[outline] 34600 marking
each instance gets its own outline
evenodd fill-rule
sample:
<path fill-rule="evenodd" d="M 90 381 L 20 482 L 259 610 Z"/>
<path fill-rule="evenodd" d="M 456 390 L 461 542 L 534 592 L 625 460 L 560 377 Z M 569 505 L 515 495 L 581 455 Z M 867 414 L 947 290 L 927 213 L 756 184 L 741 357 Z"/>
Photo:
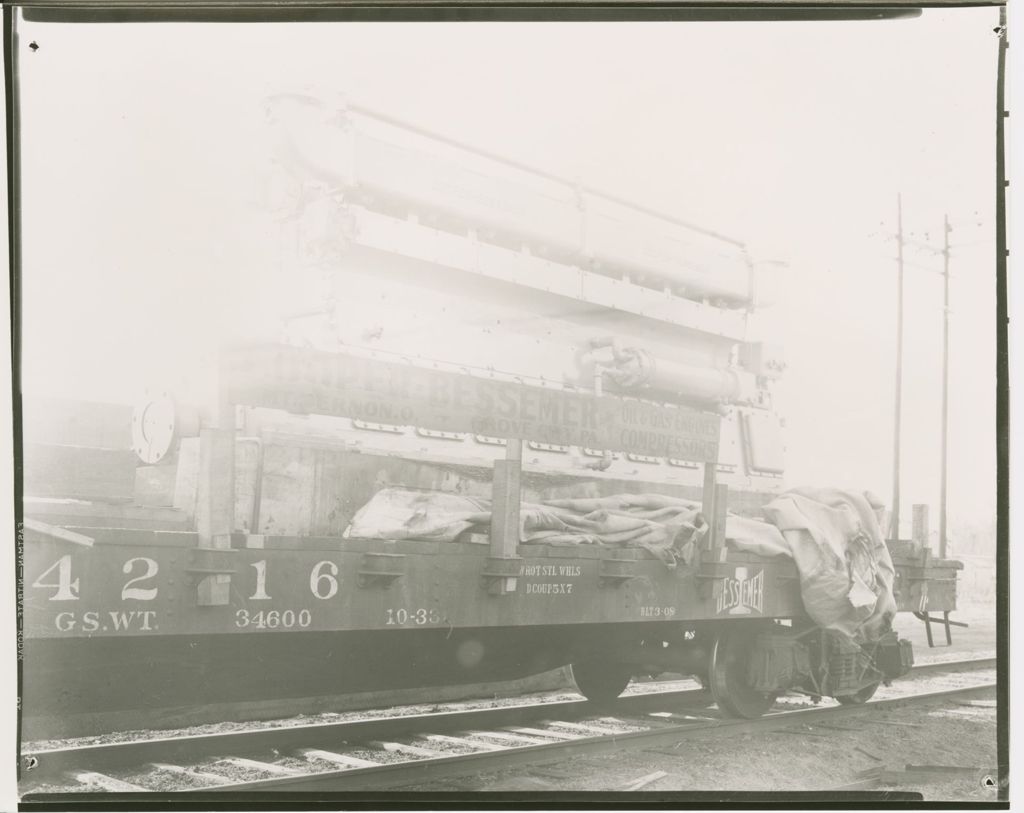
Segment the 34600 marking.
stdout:
<path fill-rule="evenodd" d="M 281 611 L 275 610 L 250 612 L 243 608 L 236 611 L 235 625 L 240 628 L 252 627 L 256 629 L 275 629 L 280 628 L 289 629 L 295 627 L 305 628 L 311 626 L 312 618 L 310 610 L 304 609 L 296 611 L 289 609 Z"/>

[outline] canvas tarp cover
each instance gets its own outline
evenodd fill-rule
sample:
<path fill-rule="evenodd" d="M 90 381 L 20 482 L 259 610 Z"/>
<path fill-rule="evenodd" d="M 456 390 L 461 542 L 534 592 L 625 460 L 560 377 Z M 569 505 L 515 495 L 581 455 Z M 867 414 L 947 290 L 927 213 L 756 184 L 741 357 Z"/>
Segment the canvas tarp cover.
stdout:
<path fill-rule="evenodd" d="M 888 629 L 896 608 L 893 593 L 894 568 L 876 517 L 877 504 L 858 491 L 803 488 L 785 492 L 763 508 L 765 521 L 728 514 L 726 536 L 729 546 L 766 557 L 785 556 L 793 560 L 799 572 L 802 598 L 809 616 L 820 626 L 870 641 Z M 548 500 L 541 503 L 522 503 L 520 521 L 521 544 L 575 545 L 582 544 L 645 548 L 669 567 L 689 563 L 705 525 L 696 501 L 655 494 L 625 494 L 606 497 Z M 486 530 L 492 520 L 490 499 L 457 494 L 385 487 L 357 512 L 345 534 L 348 538 L 411 539 L 451 542 L 472 529 Z"/>

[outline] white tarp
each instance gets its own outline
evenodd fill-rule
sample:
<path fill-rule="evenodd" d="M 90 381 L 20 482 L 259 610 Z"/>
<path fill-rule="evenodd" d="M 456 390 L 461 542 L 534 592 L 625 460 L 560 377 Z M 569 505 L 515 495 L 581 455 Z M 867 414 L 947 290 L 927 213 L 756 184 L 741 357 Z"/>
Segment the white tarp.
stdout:
<path fill-rule="evenodd" d="M 800 576 L 802 597 L 809 615 L 821 626 L 838 630 L 863 640 L 874 640 L 889 629 L 897 608 L 893 592 L 895 569 L 878 520 L 881 505 L 866 493 L 827 488 L 795 488 L 775 499 L 763 509 L 766 517 L 780 532 L 785 542 L 785 553 L 794 559 Z"/>
<path fill-rule="evenodd" d="M 800 577 L 801 593 L 808 615 L 820 626 L 870 641 L 887 630 L 896 606 L 892 591 L 894 569 L 878 523 L 877 504 L 861 493 L 834 489 L 799 488 L 784 493 L 762 509 L 767 521 L 727 515 L 726 542 L 736 549 L 768 557 L 787 556 L 795 562 Z M 696 501 L 653 494 L 622 494 L 608 497 L 552 500 L 540 504 L 524 503 L 521 508 L 520 543 L 565 545 L 596 544 L 645 548 L 671 568 L 680 560 L 689 565 L 703 526 Z M 489 499 L 456 494 L 387 488 L 377 493 L 354 517 L 344 536 L 352 538 L 413 539 L 450 542 L 474 527 L 484 530 L 491 522 L 491 504 Z"/>

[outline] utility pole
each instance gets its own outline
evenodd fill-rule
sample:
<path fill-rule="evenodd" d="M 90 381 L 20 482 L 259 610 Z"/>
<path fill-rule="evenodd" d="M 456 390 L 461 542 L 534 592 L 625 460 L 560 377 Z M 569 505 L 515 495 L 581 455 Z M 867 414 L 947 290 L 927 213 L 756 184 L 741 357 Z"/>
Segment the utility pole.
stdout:
<path fill-rule="evenodd" d="M 942 398 L 941 482 L 940 495 L 939 540 L 939 558 L 945 558 L 947 551 L 947 475 L 948 409 L 949 346 L 950 268 L 950 248 L 949 235 L 951 231 L 947 214 L 944 218 L 943 274 L 944 280 L 943 361 Z"/>
<path fill-rule="evenodd" d="M 904 261 L 903 257 L 904 241 L 902 222 L 902 203 L 901 194 L 897 195 L 898 218 L 897 229 L 898 257 L 897 336 L 894 436 L 892 512 L 889 535 L 890 539 L 899 539 L 900 501 L 900 446 L 903 343 L 903 305 L 904 283 Z"/>

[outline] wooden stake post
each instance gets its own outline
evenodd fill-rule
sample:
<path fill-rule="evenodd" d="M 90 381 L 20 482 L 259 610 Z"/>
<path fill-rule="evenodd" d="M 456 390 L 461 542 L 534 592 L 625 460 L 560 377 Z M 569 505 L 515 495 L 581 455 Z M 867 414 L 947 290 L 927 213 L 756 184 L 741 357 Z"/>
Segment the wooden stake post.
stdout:
<path fill-rule="evenodd" d="M 702 495 L 702 513 L 706 521 L 712 526 L 705 537 L 705 550 L 713 546 L 716 491 L 716 464 L 712 462 L 705 462 L 704 467 L 704 477 Z"/>
<path fill-rule="evenodd" d="M 495 460 L 492 487 L 492 516 L 490 542 L 490 561 L 487 571 L 492 580 L 491 591 L 498 594 L 514 592 L 517 584 L 518 567 L 514 563 L 519 561 L 518 553 L 521 501 L 522 443 L 520 439 L 507 439 L 506 458 Z"/>
<path fill-rule="evenodd" d="M 704 464 L 704 479 L 702 497 L 702 514 L 710 526 L 702 546 L 698 553 L 697 563 L 698 571 L 697 576 L 700 595 L 706 599 L 714 595 L 716 590 L 721 590 L 722 569 L 727 558 L 726 537 L 726 529 L 728 502 L 728 486 L 716 482 L 717 463 L 709 461 Z"/>
<path fill-rule="evenodd" d="M 219 398 L 216 427 L 200 430 L 200 464 L 197 494 L 196 519 L 198 546 L 192 553 L 189 569 L 195 579 L 197 588 L 197 604 L 201 606 L 222 606 L 229 603 L 231 574 L 235 568 L 224 560 L 231 554 L 231 535 L 234 529 L 235 485 L 234 457 L 235 449 L 235 406 L 222 388 Z"/>
<path fill-rule="evenodd" d="M 728 485 L 718 484 L 716 480 L 717 462 L 705 462 L 704 467 L 704 478 L 702 498 L 702 512 L 706 520 L 710 525 L 709 531 L 705 538 L 705 549 L 710 550 L 720 549 L 724 550 L 725 542 L 727 510 L 728 502 Z"/>

